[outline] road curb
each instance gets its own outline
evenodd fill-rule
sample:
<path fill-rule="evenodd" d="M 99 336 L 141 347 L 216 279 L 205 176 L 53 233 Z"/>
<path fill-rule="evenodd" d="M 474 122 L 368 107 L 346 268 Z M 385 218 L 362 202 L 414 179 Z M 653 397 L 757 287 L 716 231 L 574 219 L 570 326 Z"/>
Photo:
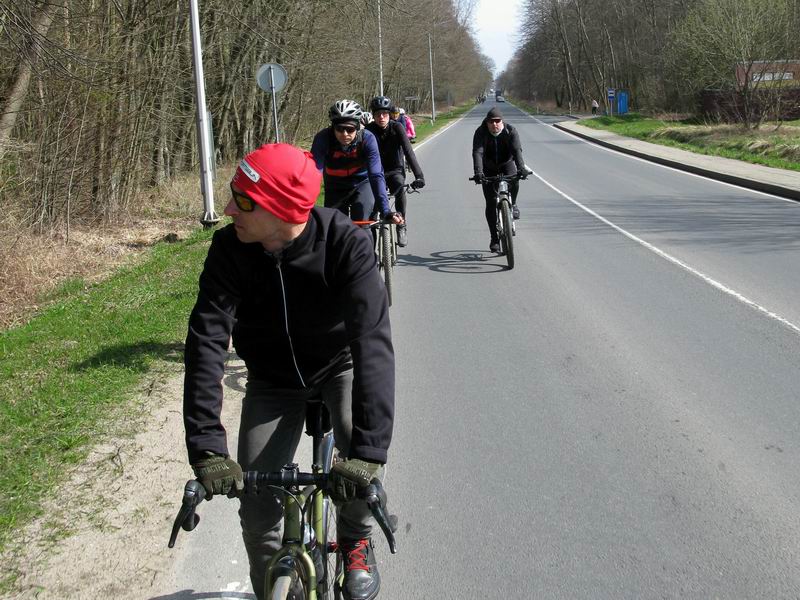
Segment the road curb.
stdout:
<path fill-rule="evenodd" d="M 566 133 L 610 149 L 659 164 L 738 186 L 778 196 L 800 202 L 800 190 L 777 185 L 762 181 L 754 180 L 716 171 L 645 153 L 622 146 L 564 127 L 557 123 L 553 123 L 552 126 Z"/>

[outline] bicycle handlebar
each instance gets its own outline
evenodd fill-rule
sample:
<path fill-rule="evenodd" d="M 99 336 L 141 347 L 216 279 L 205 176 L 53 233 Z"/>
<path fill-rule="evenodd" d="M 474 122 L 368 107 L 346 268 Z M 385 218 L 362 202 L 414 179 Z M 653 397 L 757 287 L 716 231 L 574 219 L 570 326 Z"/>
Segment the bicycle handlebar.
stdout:
<path fill-rule="evenodd" d="M 244 488 L 241 494 L 257 494 L 260 486 L 272 486 L 290 489 L 310 485 L 314 485 L 324 489 L 327 485 L 328 473 L 305 473 L 298 470 L 294 464 L 291 468 L 286 468 L 280 471 L 270 472 L 247 471 L 243 473 Z M 398 553 L 394 533 L 397 527 L 397 518 L 393 515 L 388 515 L 386 511 L 386 494 L 379 479 L 373 479 L 369 486 L 359 491 L 359 498 L 364 499 L 386 538 L 392 554 Z M 173 548 L 180 529 L 191 531 L 195 529 L 200 519 L 196 512 L 197 507 L 206 497 L 205 488 L 196 480 L 190 480 L 185 484 L 181 507 L 174 522 L 168 544 L 168 548 Z"/>
<path fill-rule="evenodd" d="M 502 181 L 506 181 L 508 182 L 523 179 L 523 173 L 519 172 L 512 175 L 499 174 L 492 176 L 483 176 L 482 180 L 486 183 L 492 183 Z M 475 182 L 478 181 L 475 176 L 467 178 L 469 179 L 467 180 Z M 525 179 L 528 175 L 528 173 L 524 173 Z"/>

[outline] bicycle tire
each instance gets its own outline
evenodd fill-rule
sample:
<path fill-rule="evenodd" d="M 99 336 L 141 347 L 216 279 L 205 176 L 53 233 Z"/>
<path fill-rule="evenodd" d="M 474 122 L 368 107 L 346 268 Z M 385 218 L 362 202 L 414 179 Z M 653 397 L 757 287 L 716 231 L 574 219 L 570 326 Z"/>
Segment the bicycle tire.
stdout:
<path fill-rule="evenodd" d="M 391 306 L 393 299 L 393 270 L 391 252 L 391 245 L 392 243 L 390 231 L 390 225 L 383 225 L 380 230 L 381 254 L 381 265 L 383 269 L 384 280 L 388 296 L 389 306 Z"/>
<path fill-rule="evenodd" d="M 270 600 L 288 600 L 292 591 L 292 581 L 290 575 L 282 575 L 277 578 L 273 584 L 272 593 Z"/>
<path fill-rule="evenodd" d="M 341 597 L 338 591 L 337 580 L 342 569 L 341 555 L 330 545 L 336 542 L 336 515 L 334 505 L 331 499 L 325 495 L 323 499 L 323 539 L 317 541 L 322 550 L 325 572 L 317 575 L 322 584 L 319 588 L 318 597 L 322 600 L 337 600 Z M 322 468 L 324 473 L 329 473 L 332 467 L 338 459 L 336 452 L 334 436 L 332 432 L 326 435 L 322 459 Z"/>
<path fill-rule="evenodd" d="M 500 209 L 502 224 L 503 234 L 501 238 L 501 244 L 503 251 L 506 256 L 509 269 L 513 269 L 515 261 L 513 242 L 513 232 L 512 227 L 513 219 L 508 201 L 504 198 L 500 204 Z"/>
<path fill-rule="evenodd" d="M 396 226 L 390 226 L 391 248 L 391 263 L 393 267 L 397 264 L 398 256 L 398 250 L 397 252 L 398 244 L 397 230 Z"/>

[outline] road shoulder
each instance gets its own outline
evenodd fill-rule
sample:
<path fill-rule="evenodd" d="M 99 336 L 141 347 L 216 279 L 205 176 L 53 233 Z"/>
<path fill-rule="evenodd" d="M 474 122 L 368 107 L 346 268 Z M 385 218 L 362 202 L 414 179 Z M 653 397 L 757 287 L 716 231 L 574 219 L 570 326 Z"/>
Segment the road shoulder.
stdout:
<path fill-rule="evenodd" d="M 795 200 L 800 201 L 800 173 L 798 172 L 757 165 L 728 158 L 704 155 L 621 136 L 613 132 L 592 129 L 571 121 L 563 121 L 552 125 L 560 130 L 605 147 L 646 160 L 720 181 Z"/>

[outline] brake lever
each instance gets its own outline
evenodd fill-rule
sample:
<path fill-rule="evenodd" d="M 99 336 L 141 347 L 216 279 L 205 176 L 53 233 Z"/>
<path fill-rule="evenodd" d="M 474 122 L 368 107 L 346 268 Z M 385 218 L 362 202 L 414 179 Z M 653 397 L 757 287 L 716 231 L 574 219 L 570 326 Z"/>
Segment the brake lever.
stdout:
<path fill-rule="evenodd" d="M 179 530 L 182 528 L 186 531 L 193 531 L 199 522 L 200 518 L 195 512 L 196 508 L 205 497 L 205 490 L 201 484 L 195 480 L 190 480 L 185 485 L 181 508 L 178 513 L 174 522 L 168 545 L 169 549 L 174 547 Z"/>
<path fill-rule="evenodd" d="M 373 479 L 371 483 L 364 491 L 364 498 L 370 510 L 383 532 L 388 542 L 391 553 L 396 555 L 397 551 L 397 545 L 394 533 L 397 528 L 397 517 L 394 515 L 387 515 L 385 508 L 386 500 L 385 492 L 379 480 Z"/>

